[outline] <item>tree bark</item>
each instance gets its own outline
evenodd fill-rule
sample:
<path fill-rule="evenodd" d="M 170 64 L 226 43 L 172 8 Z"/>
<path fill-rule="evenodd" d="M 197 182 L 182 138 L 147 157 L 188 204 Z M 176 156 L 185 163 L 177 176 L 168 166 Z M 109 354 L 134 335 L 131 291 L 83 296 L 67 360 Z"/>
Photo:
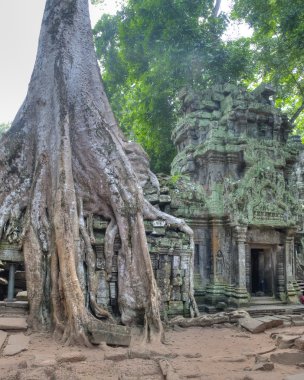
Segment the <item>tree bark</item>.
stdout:
<path fill-rule="evenodd" d="M 221 0 L 216 0 L 214 5 L 213 12 L 212 12 L 214 17 L 217 17 L 218 15 L 221 4 Z"/>
<path fill-rule="evenodd" d="M 127 142 L 118 127 L 104 91 L 94 50 L 87 0 L 47 0 L 43 18 L 36 61 L 26 98 L 9 131 L 2 137 L 0 147 L 0 238 L 8 238 L 12 231 L 19 232 L 14 235 L 24 254 L 30 312 L 29 322 L 32 329 L 51 328 L 67 343 L 79 343 L 89 345 L 90 321 L 94 318 L 99 318 L 101 323 L 113 323 L 113 318 L 97 304 L 94 295 L 96 289 L 95 262 L 91 232 L 87 226 L 93 215 L 101 216 L 110 222 L 106 235 L 105 249 L 107 261 L 105 270 L 110 271 L 115 235 L 119 235 L 121 243 L 118 261 L 119 306 L 122 322 L 127 325 L 137 324 L 144 314 L 147 340 L 161 339 L 163 332 L 159 311 L 158 289 L 154 278 L 147 245 L 143 221 L 145 214 L 152 219 L 160 216 L 155 209 L 145 201 L 140 183 L 145 178 L 158 182 L 149 169 L 146 155 L 141 148 Z M 181 221 L 163 214 L 162 218 L 172 222 L 191 233 Z M 89 294 L 89 311 L 85 305 L 86 290 Z"/>
<path fill-rule="evenodd" d="M 304 103 L 302 103 L 301 106 L 298 107 L 298 108 L 292 116 L 290 120 L 290 122 L 292 125 L 304 110 Z"/>

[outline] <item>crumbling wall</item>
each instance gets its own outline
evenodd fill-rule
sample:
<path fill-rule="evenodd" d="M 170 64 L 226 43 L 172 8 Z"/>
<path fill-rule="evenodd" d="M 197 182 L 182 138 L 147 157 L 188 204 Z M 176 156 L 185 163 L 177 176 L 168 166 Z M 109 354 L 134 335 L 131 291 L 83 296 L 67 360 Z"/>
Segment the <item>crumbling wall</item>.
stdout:
<path fill-rule="evenodd" d="M 190 281 L 192 257 L 192 243 L 190 237 L 186 234 L 168 226 L 165 221 L 159 220 L 153 221 L 145 221 L 145 227 L 151 260 L 154 273 L 161 295 L 161 312 L 164 317 L 176 315 L 190 316 L 191 301 L 189 296 L 190 292 Z M 114 248 L 115 254 L 112 260 L 112 270 L 110 279 L 107 277 L 105 269 L 104 242 L 104 237 L 107 225 L 106 221 L 95 218 L 93 225 L 93 230 L 96 241 L 95 247 L 96 257 L 96 267 L 98 279 L 97 303 L 101 305 L 109 307 L 114 314 L 119 315 L 119 310 L 117 305 L 118 291 L 118 286 L 117 282 L 118 278 L 117 267 L 118 254 L 120 247 L 120 241 L 116 238 Z"/>

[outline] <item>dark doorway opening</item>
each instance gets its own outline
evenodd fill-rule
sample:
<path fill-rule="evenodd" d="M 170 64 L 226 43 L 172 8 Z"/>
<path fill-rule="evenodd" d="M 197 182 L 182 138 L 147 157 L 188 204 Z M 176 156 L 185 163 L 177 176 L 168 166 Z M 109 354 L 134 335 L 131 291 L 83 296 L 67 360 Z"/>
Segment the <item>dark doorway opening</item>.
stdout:
<path fill-rule="evenodd" d="M 252 296 L 273 296 L 273 284 L 274 280 L 273 273 L 273 269 L 271 253 L 270 251 L 263 249 L 251 249 L 251 288 Z"/>

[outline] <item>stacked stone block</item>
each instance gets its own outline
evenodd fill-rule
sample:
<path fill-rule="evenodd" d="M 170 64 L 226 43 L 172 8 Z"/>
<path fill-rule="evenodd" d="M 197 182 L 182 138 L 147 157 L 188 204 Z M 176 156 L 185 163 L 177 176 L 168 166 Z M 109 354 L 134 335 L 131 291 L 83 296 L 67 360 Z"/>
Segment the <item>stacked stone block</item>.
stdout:
<path fill-rule="evenodd" d="M 168 316 L 181 315 L 188 316 L 190 313 L 190 301 L 189 297 L 190 287 L 190 272 L 192 256 L 192 244 L 189 236 L 184 233 L 169 227 L 164 220 L 157 220 L 153 221 L 145 221 L 145 226 L 148 244 L 154 275 L 161 293 L 161 312 L 164 317 Z M 93 228 L 95 239 L 96 266 L 99 283 L 97 295 L 97 303 L 108 307 L 114 314 L 119 315 L 119 311 L 117 302 L 118 292 L 118 271 L 117 266 L 118 254 L 120 247 L 120 242 L 118 238 L 115 240 L 114 249 L 115 253 L 113 257 L 111 279 L 107 278 L 105 270 L 104 243 L 104 237 L 107 225 L 107 222 L 95 218 Z"/>

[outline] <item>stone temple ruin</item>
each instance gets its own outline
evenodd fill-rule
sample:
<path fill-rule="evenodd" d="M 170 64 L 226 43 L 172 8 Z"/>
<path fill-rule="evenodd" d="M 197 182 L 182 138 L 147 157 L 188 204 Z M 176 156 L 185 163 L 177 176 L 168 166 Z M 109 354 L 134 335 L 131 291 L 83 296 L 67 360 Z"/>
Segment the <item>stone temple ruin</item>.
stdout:
<path fill-rule="evenodd" d="M 200 185 L 203 201 L 198 202 L 205 209 L 190 215 L 186 212 L 185 217 L 195 232 L 195 267 L 196 291 L 198 303 L 230 305 L 247 305 L 253 297 L 263 296 L 275 298 L 284 302 L 298 302 L 299 286 L 296 278 L 302 276 L 301 262 L 303 229 L 302 207 L 303 203 L 303 179 L 302 160 L 298 158 L 302 145 L 299 137 L 290 135 L 291 127 L 286 116 L 274 107 L 272 99 L 274 92 L 270 86 L 263 85 L 250 93 L 239 87 L 228 85 L 219 85 L 198 94 L 188 91 L 181 94 L 181 117 L 172 134 L 178 153 L 172 165 L 173 174 L 189 177 L 190 182 Z"/>
<path fill-rule="evenodd" d="M 172 176 L 159 176 L 160 188 L 146 180 L 144 188 L 145 196 L 150 202 L 163 211 L 185 219 L 194 231 L 194 248 L 188 236 L 161 220 L 145 221 L 146 232 L 154 273 L 161 292 L 161 314 L 165 318 L 177 315 L 190 316 L 194 304 L 189 294 L 194 279 L 195 297 L 200 310 L 211 310 L 213 306 L 218 309 L 248 305 L 256 296 L 285 302 L 297 302 L 300 289 L 300 280 L 304 279 L 303 222 L 302 210 L 304 199 L 304 159 L 300 138 L 290 135 L 291 127 L 286 116 L 274 107 L 272 99 L 274 92 L 270 86 L 263 85 L 250 93 L 239 87 L 231 85 L 218 85 L 199 93 L 184 90 L 180 95 L 180 118 L 171 136 L 178 152 L 172 164 Z M 118 305 L 117 262 L 120 240 L 116 238 L 111 279 L 107 279 L 104 252 L 104 237 L 108 222 L 96 216 L 89 221 L 95 240 L 97 292 L 96 297 L 98 304 L 105 306 L 115 315 L 119 315 Z M 2 263 L 2 283 L 0 280 L 0 299 L 3 303 L 13 301 L 18 291 L 25 289 L 23 258 L 17 244 L 18 225 L 5 241 L 0 242 L 0 259 Z"/>

